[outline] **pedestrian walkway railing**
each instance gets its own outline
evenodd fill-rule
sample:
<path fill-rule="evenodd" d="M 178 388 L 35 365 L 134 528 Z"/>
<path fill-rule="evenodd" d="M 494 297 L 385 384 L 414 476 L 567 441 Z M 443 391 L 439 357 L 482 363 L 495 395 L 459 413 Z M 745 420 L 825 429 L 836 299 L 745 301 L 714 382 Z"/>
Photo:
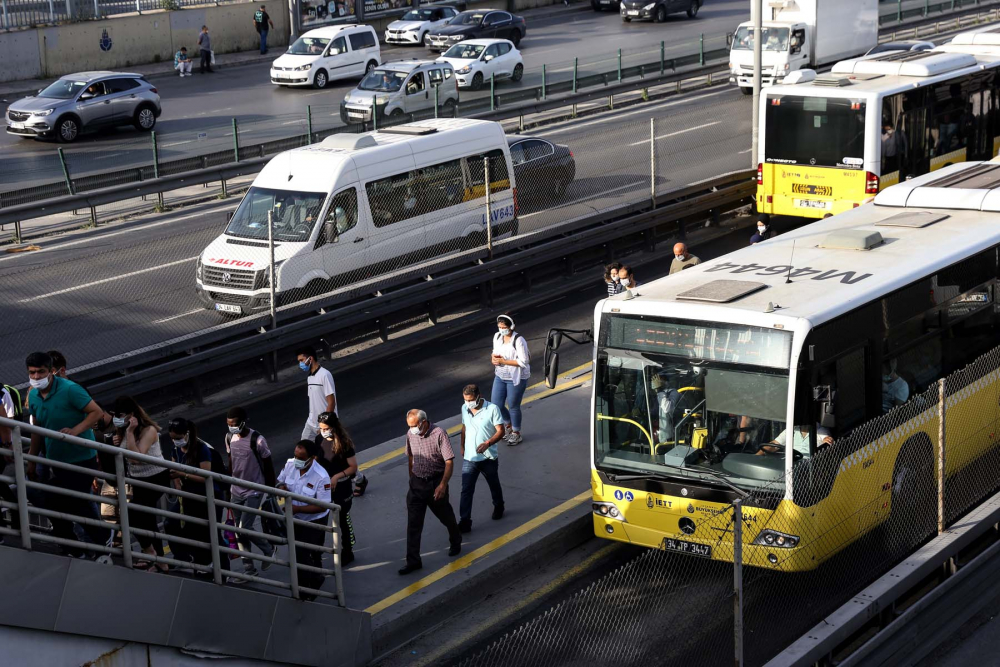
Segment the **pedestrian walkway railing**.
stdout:
<path fill-rule="evenodd" d="M 31 551 L 46 543 L 56 545 L 71 553 L 87 552 L 103 563 L 133 568 L 143 560 L 207 575 L 218 585 L 249 583 L 289 591 L 293 598 L 310 600 L 318 597 L 335 599 L 340 606 L 345 606 L 340 559 L 342 538 L 338 505 L 229 476 L 0 417 L 0 425 L 12 429 L 11 449 L 0 447 L 0 455 L 13 460 L 14 476 L 0 475 L 0 484 L 14 493 L 0 493 L 0 512 L 7 509 L 13 517 L 9 523 L 0 519 L 0 535 L 20 538 L 20 546 Z M 100 458 L 102 470 L 33 455 L 24 451 L 31 441 L 25 434 L 94 450 Z M 128 475 L 127 463 L 155 465 L 168 470 L 195 475 L 204 479 L 204 494 L 154 484 Z M 28 477 L 28 463 L 98 480 L 113 487 L 114 495 L 100 495 L 79 491 Z M 39 528 L 34 518 L 73 522 L 85 527 L 113 530 L 112 539 L 103 544 L 77 539 L 68 539 Z M 220 497 L 215 490 L 218 482 L 277 497 L 280 513 L 235 504 Z M 179 504 L 196 503 L 185 513 L 127 502 L 130 487 L 162 492 L 166 498 L 179 499 Z M 227 509 L 252 514 L 279 524 L 282 529 L 269 532 L 241 527 L 221 520 Z M 270 542 L 275 547 L 271 555 L 228 547 L 222 531 Z M 325 525 L 295 518 L 292 500 L 330 509 Z M 95 516 L 66 512 L 66 499 L 76 500 L 75 509 L 85 512 L 92 502 L 114 507 L 114 521 L 106 521 Z M 133 539 L 138 536 L 165 541 L 171 548 L 170 555 L 152 555 L 139 550 Z M 226 567 L 229 560 L 251 559 L 264 567 L 279 566 L 269 577 Z M 156 516 L 156 532 L 132 526 L 139 512 Z M 197 563 L 179 557 L 174 551 L 191 552 L 211 555 Z M 329 575 L 335 579 L 334 592 L 322 590 L 322 580 Z M 323 566 L 323 555 L 330 555 L 332 567 Z M 191 532 L 189 524 L 208 529 Z M 29 502 L 41 498 L 41 507 Z"/>
<path fill-rule="evenodd" d="M 220 0 L 0 0 L 0 27 L 7 30 L 71 22 L 78 22 L 162 10 L 173 10 L 196 6 L 219 5 Z M 247 2 L 251 0 L 227 0 L 225 4 L 231 4 L 235 2 Z"/>

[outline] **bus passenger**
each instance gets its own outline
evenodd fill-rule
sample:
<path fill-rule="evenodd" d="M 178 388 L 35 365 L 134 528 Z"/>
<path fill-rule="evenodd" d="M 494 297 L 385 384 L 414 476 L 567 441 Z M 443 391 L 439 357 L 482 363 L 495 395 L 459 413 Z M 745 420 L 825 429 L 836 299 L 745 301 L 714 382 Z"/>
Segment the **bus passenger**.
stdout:
<path fill-rule="evenodd" d="M 896 373 L 896 360 L 892 360 L 882 364 L 882 409 L 884 414 L 905 403 L 909 397 L 909 386 L 907 382 Z"/>
<path fill-rule="evenodd" d="M 807 425 L 799 425 L 794 428 L 792 448 L 807 457 L 810 452 L 810 445 L 809 430 Z M 758 455 L 784 453 L 787 441 L 787 429 L 770 442 L 761 446 Z M 817 424 L 816 433 L 817 448 L 833 444 L 833 439 L 829 430 Z"/>
<path fill-rule="evenodd" d="M 618 270 L 618 275 L 620 287 L 619 291 L 634 290 L 637 286 L 634 274 L 630 266 L 622 264 Z"/>
<path fill-rule="evenodd" d="M 618 275 L 618 271 L 621 266 L 620 262 L 612 262 L 605 267 L 604 279 L 607 289 L 607 293 L 609 297 L 613 296 L 623 291 L 620 283 L 620 279 Z"/>

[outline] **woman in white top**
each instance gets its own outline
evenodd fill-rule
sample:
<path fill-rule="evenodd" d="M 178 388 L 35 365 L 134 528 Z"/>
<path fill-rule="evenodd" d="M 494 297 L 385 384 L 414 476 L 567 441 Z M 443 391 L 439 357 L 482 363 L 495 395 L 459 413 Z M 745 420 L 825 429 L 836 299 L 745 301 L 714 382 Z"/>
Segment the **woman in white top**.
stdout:
<path fill-rule="evenodd" d="M 495 375 L 491 399 L 500 409 L 506 432 L 505 438 L 511 446 L 519 444 L 522 440 L 521 433 L 521 403 L 530 373 L 530 357 L 526 340 L 519 334 L 514 332 L 514 321 L 507 313 L 497 317 L 498 332 L 494 335 L 491 361 L 495 369 Z"/>
<path fill-rule="evenodd" d="M 112 418 L 114 428 L 113 445 L 126 447 L 130 451 L 163 459 L 159 439 L 159 428 L 131 396 L 119 396 L 114 403 Z M 161 488 L 154 489 L 132 484 L 132 499 L 129 503 L 128 515 L 130 527 L 158 533 L 157 515 L 142 511 L 131 511 L 132 506 L 156 508 L 165 490 L 171 486 L 169 471 L 163 467 L 127 459 L 128 477 L 155 485 Z M 162 540 L 136 532 L 135 535 L 144 553 L 152 556 L 164 556 Z M 166 565 L 143 560 L 136 562 L 135 569 L 167 572 Z"/>

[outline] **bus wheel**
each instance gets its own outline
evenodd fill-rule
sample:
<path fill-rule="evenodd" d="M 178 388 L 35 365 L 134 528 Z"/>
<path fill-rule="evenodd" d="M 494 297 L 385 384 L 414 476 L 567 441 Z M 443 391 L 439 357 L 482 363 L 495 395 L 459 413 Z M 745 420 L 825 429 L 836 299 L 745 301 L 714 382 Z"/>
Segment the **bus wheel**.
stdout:
<path fill-rule="evenodd" d="M 749 96 L 753 94 L 753 89 L 750 87 L 740 87 L 740 89 L 743 95 Z"/>
<path fill-rule="evenodd" d="M 891 483 L 891 512 L 886 522 L 884 545 L 893 551 L 902 550 L 900 554 L 909 552 L 912 547 L 921 543 L 934 532 L 937 524 L 936 471 L 932 445 L 928 436 L 922 433 L 916 435 L 905 443 L 895 462 Z"/>

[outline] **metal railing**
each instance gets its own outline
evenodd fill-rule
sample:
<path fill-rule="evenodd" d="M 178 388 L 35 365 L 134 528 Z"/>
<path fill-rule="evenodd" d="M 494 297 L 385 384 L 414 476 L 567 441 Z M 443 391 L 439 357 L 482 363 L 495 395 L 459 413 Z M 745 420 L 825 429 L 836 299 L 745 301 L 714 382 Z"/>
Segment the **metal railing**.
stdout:
<path fill-rule="evenodd" d="M 0 0 L 0 28 L 9 30 L 69 22 L 79 22 L 158 10 L 170 10 L 209 5 L 221 5 L 220 0 Z M 248 2 L 251 0 L 225 0 L 225 4 Z"/>
<path fill-rule="evenodd" d="M 0 509 L 12 512 L 11 529 L 0 519 L 0 534 L 20 538 L 20 547 L 33 551 L 36 543 L 54 544 L 72 552 L 88 551 L 108 565 L 117 557 L 125 567 L 134 568 L 139 560 L 210 574 L 215 584 L 224 585 L 234 579 L 289 591 L 297 599 L 331 598 L 346 607 L 340 560 L 342 537 L 338 505 L 191 466 L 0 417 L 0 425 L 12 429 L 12 449 L 0 448 L 0 456 L 13 457 L 14 477 L 0 475 L 0 484 L 12 486 L 16 502 L 0 499 Z M 25 453 L 24 445 L 31 443 L 24 433 L 95 451 L 97 457 L 113 457 L 114 473 Z M 28 478 L 27 464 L 41 465 L 104 482 L 114 489 L 113 497 L 87 493 Z M 151 483 L 129 475 L 127 464 L 153 465 L 167 470 L 190 474 L 204 479 L 204 494 Z M 284 511 L 279 513 L 238 505 L 216 495 L 216 484 L 234 485 L 277 498 Z M 57 536 L 39 528 L 37 517 L 112 531 L 112 539 L 103 544 Z M 196 503 L 206 511 L 191 510 L 180 512 L 128 502 L 129 489 L 141 488 L 179 499 L 177 504 Z M 180 551 L 210 552 L 211 564 L 134 550 L 133 536 L 163 541 Z M 233 525 L 221 519 L 226 510 L 251 513 L 275 522 L 282 524 L 281 535 Z M 267 567 L 287 568 L 288 581 L 229 569 L 227 561 L 239 558 L 250 559 Z M 77 509 L 95 503 L 115 507 L 116 522 L 109 522 L 99 518 L 50 509 L 46 504 L 67 510 L 65 498 L 76 500 Z M 226 546 L 222 531 L 270 542 L 274 548 L 271 556 Z M 329 509 L 325 525 L 294 518 L 293 500 Z M 129 524 L 139 511 L 164 520 L 163 532 L 146 530 Z M 176 529 L 179 523 L 206 527 L 192 540 L 193 532 Z M 303 541 L 301 531 L 324 531 L 321 540 Z M 335 592 L 321 590 L 323 578 L 334 576 Z M 322 567 L 322 554 L 332 555 L 332 568 Z M 321 577 L 315 587 L 302 584 L 302 578 L 313 584 L 311 577 Z M 41 506 L 33 505 L 28 499 L 42 498 Z M 325 533 L 330 533 L 331 546 L 326 546 Z"/>

